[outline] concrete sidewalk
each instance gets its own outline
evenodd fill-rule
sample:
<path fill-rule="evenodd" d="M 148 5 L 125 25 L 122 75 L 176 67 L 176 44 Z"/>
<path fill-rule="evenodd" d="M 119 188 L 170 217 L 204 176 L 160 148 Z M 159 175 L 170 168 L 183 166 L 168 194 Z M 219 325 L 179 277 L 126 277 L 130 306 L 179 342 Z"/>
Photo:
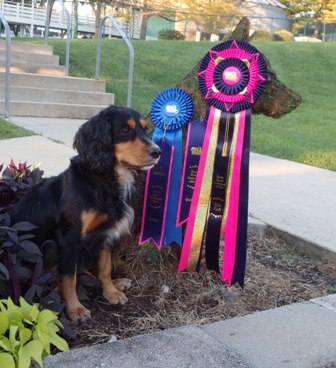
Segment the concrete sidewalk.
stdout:
<path fill-rule="evenodd" d="M 216 323 L 202 327 L 185 327 L 132 338 L 57 355 L 46 359 L 46 367 L 59 368 L 73 368 L 116 367 L 120 368 L 149 367 L 183 368 L 188 367 L 237 367 L 336 368 L 336 296 L 330 296 L 324 299 L 297 304 Z M 308 166 L 251 153 L 250 171 L 250 194 L 249 211 L 250 217 L 255 219 L 286 236 L 292 243 L 319 257 L 336 258 L 336 173 Z M 11 157 L 15 162 L 27 160 L 29 164 L 41 162 L 41 167 L 45 172 L 45 176 L 55 175 L 64 170 L 69 164 L 69 158 L 76 153 L 71 147 L 74 134 L 83 121 L 78 120 L 38 119 L 12 118 L 16 123 L 43 135 L 0 141 L 0 163 L 8 163 Z M 56 143 L 49 138 L 55 139 L 65 144 Z"/>
<path fill-rule="evenodd" d="M 72 148 L 73 140 L 74 136 L 78 129 L 86 120 L 76 119 L 69 119 L 49 118 L 27 117 L 12 117 L 10 120 L 17 125 L 25 128 L 43 136 L 64 144 Z"/>
<path fill-rule="evenodd" d="M 336 362 L 336 295 L 256 313 L 199 327 L 191 326 L 172 329 L 80 349 L 76 349 L 66 353 L 60 353 L 45 359 L 45 368 L 107 368 L 111 367 L 130 368 L 238 368 L 336 368 Z"/>
<path fill-rule="evenodd" d="M 250 176 L 249 213 L 252 217 L 261 220 L 284 235 L 292 243 L 315 256 L 327 258 L 334 257 L 336 250 L 336 172 L 288 161 L 251 153 Z"/>

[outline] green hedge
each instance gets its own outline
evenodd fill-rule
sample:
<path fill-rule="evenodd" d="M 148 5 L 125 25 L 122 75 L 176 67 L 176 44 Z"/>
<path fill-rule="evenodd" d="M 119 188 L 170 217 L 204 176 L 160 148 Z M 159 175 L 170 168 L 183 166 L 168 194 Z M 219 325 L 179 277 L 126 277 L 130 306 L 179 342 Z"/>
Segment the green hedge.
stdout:
<path fill-rule="evenodd" d="M 171 29 L 161 29 L 163 30 L 159 31 L 158 38 L 161 40 L 183 40 L 185 39 L 185 35 L 179 31 Z"/>
<path fill-rule="evenodd" d="M 250 38 L 250 41 L 256 42 L 261 41 L 271 41 L 272 39 L 272 33 L 267 30 L 256 30 L 252 35 Z"/>
<path fill-rule="evenodd" d="M 294 35 L 292 32 L 285 30 L 280 30 L 273 33 L 273 40 L 276 41 L 294 41 Z"/>

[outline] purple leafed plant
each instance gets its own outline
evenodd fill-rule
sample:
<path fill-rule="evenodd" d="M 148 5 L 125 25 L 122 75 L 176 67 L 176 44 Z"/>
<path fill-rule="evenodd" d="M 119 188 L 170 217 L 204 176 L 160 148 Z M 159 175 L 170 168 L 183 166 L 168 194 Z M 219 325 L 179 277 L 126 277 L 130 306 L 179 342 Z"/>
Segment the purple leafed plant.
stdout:
<path fill-rule="evenodd" d="M 34 232 L 36 226 L 28 222 L 20 222 L 13 225 L 7 210 L 23 196 L 34 187 L 42 182 L 43 171 L 37 168 L 30 169 L 26 162 L 17 165 L 11 160 L 10 164 L 2 171 L 3 165 L 0 165 L 0 173 L 2 172 L 2 176 L 0 179 L 0 299 L 11 296 L 16 303 L 22 295 L 29 303 L 36 301 L 45 306 L 58 312 L 61 311 L 62 307 L 59 295 L 50 288 L 49 284 L 52 276 L 52 272 L 45 272 L 43 261 L 43 255 L 40 249 L 34 242 Z"/>
<path fill-rule="evenodd" d="M 0 165 L 0 194 L 0 299 L 7 299 L 10 295 L 15 303 L 19 302 L 20 295 L 24 297 L 26 301 L 30 303 L 37 302 L 42 306 L 59 313 L 63 312 L 64 305 L 59 294 L 55 289 L 55 279 L 57 279 L 57 265 L 53 264 L 48 261 L 57 259 L 57 244 L 53 241 L 47 241 L 40 248 L 34 241 L 34 230 L 38 227 L 28 222 L 20 222 L 12 225 L 8 211 L 10 207 L 27 193 L 42 182 L 43 171 L 37 168 L 32 168 L 25 162 L 17 165 L 11 160 L 10 164 L 3 171 L 3 165 Z M 86 287 L 97 283 L 85 275 L 78 275 L 78 291 L 82 299 L 86 299 Z M 65 329 L 65 333 L 73 337 L 73 332 L 63 316 L 61 320 Z"/>
<path fill-rule="evenodd" d="M 22 197 L 23 195 L 37 185 L 42 182 L 43 171 L 36 167 L 31 169 L 31 167 L 27 166 L 27 162 L 21 163 L 17 165 L 11 160 L 10 164 L 3 170 L 3 163 L 0 167 L 0 174 L 2 171 L 2 176 L 0 179 L 0 206 L 8 206 L 12 204 Z"/>

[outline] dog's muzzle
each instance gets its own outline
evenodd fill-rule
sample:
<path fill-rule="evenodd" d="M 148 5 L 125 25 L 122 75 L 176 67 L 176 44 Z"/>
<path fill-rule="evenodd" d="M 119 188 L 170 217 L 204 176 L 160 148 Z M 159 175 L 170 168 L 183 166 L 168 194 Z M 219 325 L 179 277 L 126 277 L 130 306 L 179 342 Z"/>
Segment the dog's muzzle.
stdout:
<path fill-rule="evenodd" d="M 149 148 L 149 155 L 155 160 L 155 164 L 157 163 L 161 155 L 161 151 L 160 147 L 153 142 Z"/>

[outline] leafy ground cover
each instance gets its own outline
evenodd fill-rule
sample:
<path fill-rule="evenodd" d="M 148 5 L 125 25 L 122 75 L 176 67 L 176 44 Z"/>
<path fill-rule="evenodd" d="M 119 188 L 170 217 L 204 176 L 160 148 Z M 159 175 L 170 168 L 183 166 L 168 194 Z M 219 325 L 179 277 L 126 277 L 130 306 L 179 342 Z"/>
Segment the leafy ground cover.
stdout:
<path fill-rule="evenodd" d="M 336 171 L 336 147 L 334 140 L 336 133 L 336 106 L 334 102 L 336 97 L 336 74 L 334 70 L 334 61 L 336 57 L 336 43 L 263 42 L 254 44 L 270 61 L 272 66 L 277 72 L 279 79 L 303 96 L 303 103 L 297 110 L 279 120 L 275 120 L 262 116 L 255 116 L 253 120 L 252 143 L 253 151 L 275 157 L 283 158 Z M 152 99 L 163 89 L 172 87 L 183 78 L 214 44 L 210 42 L 142 41 L 132 41 L 135 52 L 133 95 L 132 106 L 147 115 Z M 126 104 L 127 90 L 128 60 L 129 55 L 127 47 L 122 41 L 105 39 L 102 43 L 101 77 L 107 81 L 107 91 L 116 93 L 116 104 Z M 71 40 L 70 74 L 75 76 L 94 77 L 96 54 L 96 40 Z M 65 41 L 54 39 L 49 41 L 64 64 L 65 52 Z"/>

